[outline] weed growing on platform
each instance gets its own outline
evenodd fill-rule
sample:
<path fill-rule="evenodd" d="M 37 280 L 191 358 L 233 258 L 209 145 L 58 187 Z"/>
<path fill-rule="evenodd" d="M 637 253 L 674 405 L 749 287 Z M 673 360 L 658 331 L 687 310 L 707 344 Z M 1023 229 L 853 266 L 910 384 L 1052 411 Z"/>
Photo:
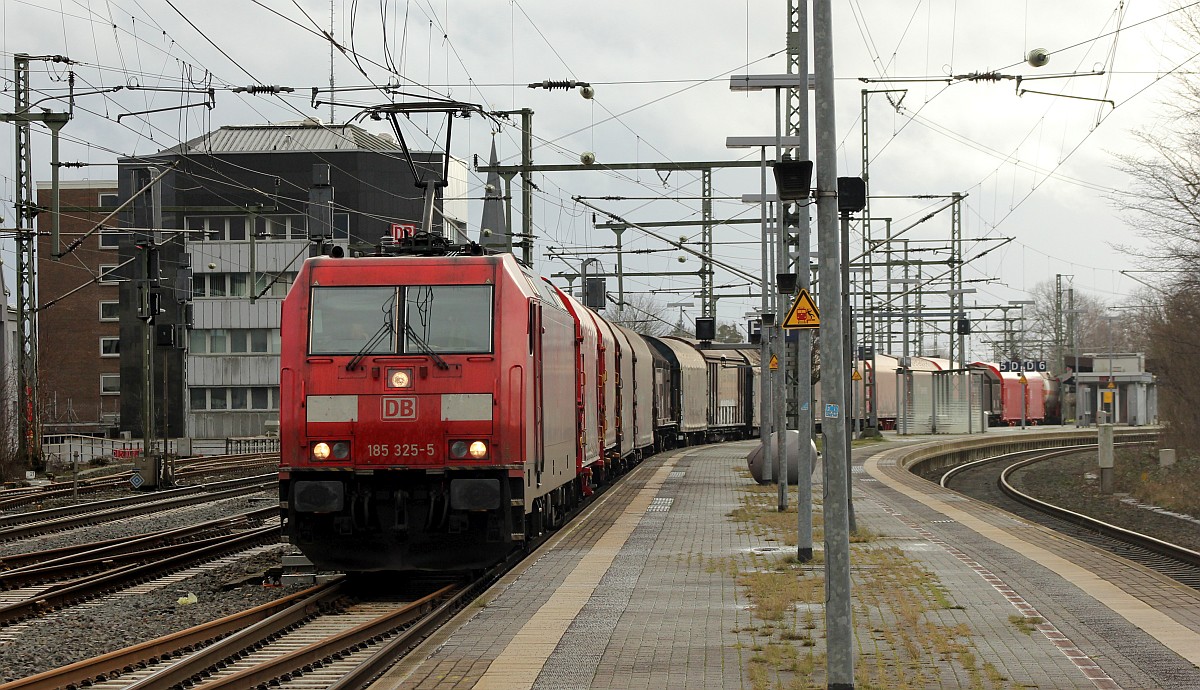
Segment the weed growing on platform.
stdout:
<path fill-rule="evenodd" d="M 868 543 L 878 539 L 879 535 L 868 528 L 859 525 L 857 529 L 850 533 L 849 538 L 850 543 Z"/>
<path fill-rule="evenodd" d="M 797 546 L 797 495 L 794 491 L 789 493 L 788 508 L 782 512 L 778 510 L 778 487 L 770 485 L 747 484 L 739 497 L 741 507 L 735 509 L 726 515 L 735 521 L 746 525 L 746 533 L 763 538 L 768 541 L 780 541 L 787 546 Z M 813 540 L 822 539 L 823 515 L 819 510 L 813 513 Z"/>
<path fill-rule="evenodd" d="M 903 688 L 914 690 L 940 685 L 943 675 L 969 681 L 968 687 L 986 690 L 1008 687 L 993 667 L 981 663 L 975 654 L 970 631 L 965 625 L 946 625 L 936 612 L 958 609 L 934 575 L 908 559 L 898 548 L 880 545 L 883 536 L 864 527 L 851 534 L 856 609 L 854 615 L 859 632 L 855 674 L 857 687 L 866 689 Z M 800 563 L 792 550 L 774 555 L 747 554 L 726 559 L 705 560 L 710 572 L 726 572 L 735 578 L 753 604 L 754 626 L 742 626 L 737 632 L 752 634 L 756 640 L 746 673 L 754 690 L 823 688 L 825 658 L 822 610 L 824 602 L 823 551 L 815 552 L 812 562 Z M 794 547 L 797 527 L 796 502 L 790 499 L 787 512 L 777 511 L 778 487 L 746 482 L 739 496 L 739 506 L 728 514 L 749 536 Z M 823 539 L 819 496 L 814 498 L 814 543 Z"/>
<path fill-rule="evenodd" d="M 1036 626 L 1044 621 L 1041 617 L 1029 617 L 1014 614 L 1009 616 L 1009 621 L 1019 630 L 1030 636 L 1036 629 Z"/>
<path fill-rule="evenodd" d="M 823 601 L 824 595 L 824 577 L 803 577 L 790 570 L 784 571 L 751 571 L 742 573 L 739 577 L 739 583 L 746 587 L 750 598 L 755 603 L 755 615 L 764 621 L 783 621 L 785 613 L 793 609 L 797 602 L 816 603 Z"/>
<path fill-rule="evenodd" d="M 873 639 L 885 642 L 877 657 L 862 649 L 859 665 L 863 667 L 872 687 L 908 687 L 917 688 L 940 684 L 937 678 L 943 671 L 954 674 L 965 673 L 970 679 L 970 688 L 1005 688 L 995 669 L 982 668 L 975 652 L 970 628 L 964 624 L 942 624 L 935 611 L 955 609 L 934 575 L 910 560 L 896 547 L 856 550 L 853 559 L 859 569 L 855 582 L 855 594 L 858 605 L 855 614 L 861 625 L 869 620 Z M 873 665 L 868 656 L 876 657 Z"/>

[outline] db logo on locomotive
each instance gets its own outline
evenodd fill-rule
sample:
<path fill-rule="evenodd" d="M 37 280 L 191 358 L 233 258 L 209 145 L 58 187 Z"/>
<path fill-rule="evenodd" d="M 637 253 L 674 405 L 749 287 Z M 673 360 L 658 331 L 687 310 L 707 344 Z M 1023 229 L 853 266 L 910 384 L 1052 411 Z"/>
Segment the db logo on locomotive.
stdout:
<path fill-rule="evenodd" d="M 382 405 L 381 418 L 384 420 L 395 420 L 404 421 L 417 419 L 417 399 L 414 397 L 382 397 Z"/>

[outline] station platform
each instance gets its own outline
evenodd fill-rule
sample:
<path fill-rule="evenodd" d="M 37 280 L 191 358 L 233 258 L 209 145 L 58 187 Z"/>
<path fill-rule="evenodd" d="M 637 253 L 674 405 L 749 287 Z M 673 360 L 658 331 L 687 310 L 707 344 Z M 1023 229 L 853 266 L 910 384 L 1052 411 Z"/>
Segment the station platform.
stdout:
<path fill-rule="evenodd" d="M 753 441 L 681 449 L 648 459 L 513 572 L 378 681 L 373 688 L 826 688 L 819 470 L 814 478 L 815 561 L 806 565 L 795 562 L 795 489 L 788 513 L 776 511 L 776 487 L 757 486 L 748 474 L 745 457 L 758 443 Z M 1146 570 L 918 479 L 897 466 L 897 460 L 922 441 L 890 439 L 854 450 L 853 497 L 857 527 L 866 537 L 851 545 L 856 688 L 1200 688 L 1200 594 Z"/>

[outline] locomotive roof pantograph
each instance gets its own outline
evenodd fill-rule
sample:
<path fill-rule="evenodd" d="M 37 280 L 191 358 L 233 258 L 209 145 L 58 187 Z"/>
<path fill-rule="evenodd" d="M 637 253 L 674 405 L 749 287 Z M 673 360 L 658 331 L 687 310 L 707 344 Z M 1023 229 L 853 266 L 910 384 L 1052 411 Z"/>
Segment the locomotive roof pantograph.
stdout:
<path fill-rule="evenodd" d="M 802 288 L 796 297 L 783 323 L 782 327 L 786 329 L 814 329 L 819 328 L 820 324 L 819 310 L 807 290 Z"/>

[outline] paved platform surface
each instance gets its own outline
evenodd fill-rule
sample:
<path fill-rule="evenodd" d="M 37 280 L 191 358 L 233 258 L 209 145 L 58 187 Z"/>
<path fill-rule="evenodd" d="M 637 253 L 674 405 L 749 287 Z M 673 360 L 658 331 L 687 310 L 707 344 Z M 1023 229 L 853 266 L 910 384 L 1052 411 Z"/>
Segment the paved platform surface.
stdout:
<path fill-rule="evenodd" d="M 757 441 L 680 449 L 647 460 L 514 573 L 374 685 L 378 688 L 822 688 L 826 686 L 820 524 L 820 471 L 814 478 L 817 562 L 795 563 L 795 492 L 790 513 L 775 511 L 775 487 L 757 487 L 746 472 L 745 457 Z M 1200 688 L 1200 595 L 1150 572 L 918 480 L 895 465 L 912 442 L 891 442 L 854 449 L 855 520 L 870 537 L 851 546 L 857 688 Z"/>

